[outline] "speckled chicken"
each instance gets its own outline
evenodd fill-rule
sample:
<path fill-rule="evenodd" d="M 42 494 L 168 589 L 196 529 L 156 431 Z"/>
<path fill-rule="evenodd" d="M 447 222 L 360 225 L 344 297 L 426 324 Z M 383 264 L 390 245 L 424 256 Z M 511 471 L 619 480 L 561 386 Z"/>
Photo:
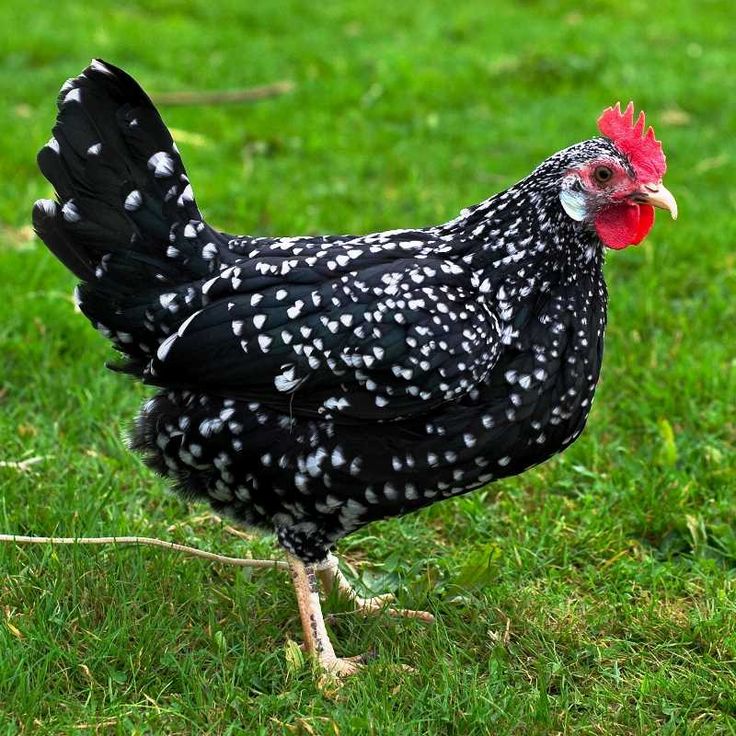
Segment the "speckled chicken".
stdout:
<path fill-rule="evenodd" d="M 653 206 L 677 213 L 675 200 L 661 182 L 666 167 L 661 145 L 632 109 L 608 108 L 598 120 L 602 136 L 579 143 L 551 156 L 520 182 L 438 226 L 354 236 L 237 237 L 217 231 L 202 219 L 178 150 L 151 101 L 131 77 L 110 64 L 97 60 L 61 88 L 53 137 L 38 155 L 39 167 L 56 189 L 57 199 L 37 201 L 33 214 L 35 229 L 51 250 L 81 281 L 76 293 L 80 309 L 126 358 L 119 368 L 160 389 L 138 415 L 131 443 L 181 493 L 203 499 L 242 524 L 275 532 L 291 566 L 308 650 L 331 672 L 350 673 L 358 663 L 337 657 L 324 626 L 316 580 L 338 587 L 366 612 L 385 605 L 384 598 L 365 600 L 352 593 L 331 552 L 340 538 L 376 519 L 398 516 L 525 470 L 569 446 L 583 431 L 601 368 L 607 297 L 602 271 L 604 246 L 618 249 L 641 242 L 653 225 Z"/>

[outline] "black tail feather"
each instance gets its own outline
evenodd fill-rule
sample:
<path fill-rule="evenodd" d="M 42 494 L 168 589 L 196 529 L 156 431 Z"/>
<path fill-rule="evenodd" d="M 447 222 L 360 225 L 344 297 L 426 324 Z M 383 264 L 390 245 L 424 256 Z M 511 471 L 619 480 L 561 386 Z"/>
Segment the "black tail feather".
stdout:
<path fill-rule="evenodd" d="M 80 279 L 84 281 L 91 281 L 94 277 L 95 268 L 94 263 L 85 252 L 76 248 L 69 238 L 58 220 L 61 215 L 60 207 L 53 200 L 40 200 L 34 204 L 32 216 L 35 231 L 59 260 L 73 273 Z"/>
<path fill-rule="evenodd" d="M 94 325 L 133 361 L 134 372 L 140 373 L 162 340 L 201 305 L 200 298 L 192 298 L 192 283 L 203 280 L 218 267 L 220 255 L 227 250 L 222 235 L 202 222 L 182 160 L 169 132 L 148 96 L 127 73 L 101 60 L 94 60 L 82 74 L 64 83 L 57 101 L 59 111 L 51 140 L 38 154 L 38 165 L 55 190 L 58 201 L 41 200 L 33 207 L 33 222 L 36 232 L 60 261 L 82 281 L 78 291 L 80 307 Z M 217 243 L 217 255 L 202 255 L 205 244 Z"/>

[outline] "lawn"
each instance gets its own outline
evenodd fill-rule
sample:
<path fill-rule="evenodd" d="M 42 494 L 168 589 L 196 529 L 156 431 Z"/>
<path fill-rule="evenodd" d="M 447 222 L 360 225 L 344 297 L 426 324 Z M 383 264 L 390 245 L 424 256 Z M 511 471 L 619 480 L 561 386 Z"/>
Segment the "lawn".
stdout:
<path fill-rule="evenodd" d="M 648 112 L 668 155 L 667 184 L 681 205 L 680 221 L 659 220 L 645 245 L 609 255 L 607 269 L 611 306 L 602 380 L 586 433 L 567 453 L 525 475 L 400 520 L 378 523 L 346 539 L 339 550 L 367 587 L 397 592 L 401 604 L 430 608 L 438 619 L 432 627 L 383 617 L 362 620 L 332 601 L 332 631 L 340 655 L 375 650 L 375 660 L 342 687 L 320 686 L 294 651 L 302 633 L 289 580 L 280 571 L 244 571 L 147 548 L 0 546 L 0 734 L 279 734 L 736 733 L 736 253 L 736 180 L 736 55 L 731 2 L 429 2 L 423 3 L 161 0 L 84 3 L 3 0 L 0 12 L 0 412 L 0 533 L 77 535 L 139 534 L 164 538 L 227 554 L 267 557 L 276 553 L 269 538 L 238 539 L 202 506 L 186 506 L 125 449 L 124 431 L 148 390 L 102 368 L 112 351 L 72 308 L 73 279 L 29 231 L 30 204 L 50 191 L 35 167 L 35 152 L 48 139 L 58 87 L 96 54 L 128 69 L 152 92 L 238 88 L 292 79 L 294 92 L 250 105 L 165 107 L 207 220 L 227 231 L 267 234 L 358 232 L 439 222 L 523 177 L 549 153 L 595 134 L 595 120 L 604 106 L 632 98 Z M 11 463 L 38 457 L 25 471 Z"/>

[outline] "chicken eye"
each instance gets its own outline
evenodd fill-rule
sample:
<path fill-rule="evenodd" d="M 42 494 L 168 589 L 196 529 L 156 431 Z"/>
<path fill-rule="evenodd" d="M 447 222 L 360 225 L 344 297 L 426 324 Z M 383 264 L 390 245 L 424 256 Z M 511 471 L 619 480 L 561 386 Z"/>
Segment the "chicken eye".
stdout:
<path fill-rule="evenodd" d="M 594 171 L 594 177 L 597 182 L 602 183 L 606 183 L 612 178 L 613 174 L 612 170 L 606 166 L 597 166 Z"/>

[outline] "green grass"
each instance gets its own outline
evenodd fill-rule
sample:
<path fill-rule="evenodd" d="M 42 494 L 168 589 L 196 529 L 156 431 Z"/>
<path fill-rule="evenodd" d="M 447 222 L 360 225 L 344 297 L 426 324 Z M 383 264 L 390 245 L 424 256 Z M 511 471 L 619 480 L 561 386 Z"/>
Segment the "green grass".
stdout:
<path fill-rule="evenodd" d="M 292 78 L 296 92 L 251 106 L 167 109 L 204 211 L 211 222 L 231 232 L 277 233 L 362 231 L 439 222 L 523 176 L 547 154 L 593 134 L 602 107 L 632 98 L 647 111 L 665 145 L 670 168 L 666 181 L 681 205 L 677 224 L 661 218 L 645 245 L 609 256 L 610 320 L 602 382 L 586 434 L 568 453 L 521 477 L 398 521 L 377 524 L 345 540 L 340 551 L 377 590 L 396 590 L 403 605 L 427 606 L 438 615 L 434 626 L 340 614 L 331 627 L 339 653 L 378 652 L 370 666 L 338 690 L 319 690 L 308 668 L 293 664 L 284 642 L 301 639 L 296 608 L 287 578 L 278 572 L 249 573 L 149 549 L 0 547 L 0 734 L 229 734 L 736 733 L 736 516 L 735 512 L 736 208 L 736 60 L 731 2 L 561 2 L 263 2 L 167 0 L 84 3 L 0 3 L 0 294 L 0 462 L 42 456 L 30 473 L 0 466 L 0 532 L 71 535 L 138 534 L 168 538 L 228 554 L 272 555 L 271 540 L 238 541 L 205 512 L 175 499 L 125 448 L 121 435 L 146 390 L 102 368 L 111 351 L 71 306 L 72 278 L 27 231 L 31 202 L 50 193 L 34 164 L 35 150 L 48 139 L 57 88 L 97 54 L 129 69 L 151 91 L 239 87 Z"/>

